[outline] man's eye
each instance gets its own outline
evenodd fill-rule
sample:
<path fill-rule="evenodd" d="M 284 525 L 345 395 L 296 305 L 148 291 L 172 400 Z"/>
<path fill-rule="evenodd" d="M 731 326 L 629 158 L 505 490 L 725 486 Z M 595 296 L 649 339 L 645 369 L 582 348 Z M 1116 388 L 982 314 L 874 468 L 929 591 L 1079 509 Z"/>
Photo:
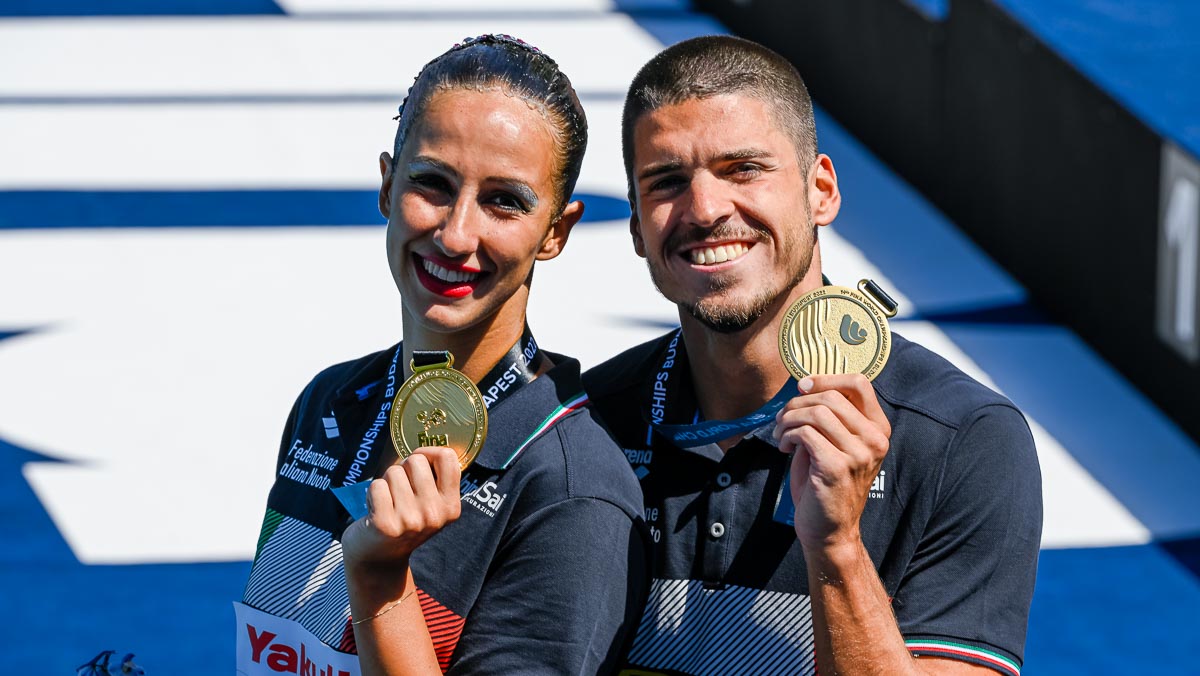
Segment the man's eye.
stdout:
<path fill-rule="evenodd" d="M 734 166 L 732 173 L 737 176 L 742 177 L 751 177 L 756 176 L 762 172 L 762 168 L 760 165 L 753 163 L 742 163 Z"/>
<path fill-rule="evenodd" d="M 683 186 L 685 182 L 682 176 L 665 176 L 651 183 L 648 190 L 652 193 L 670 191 L 676 190 Z"/>

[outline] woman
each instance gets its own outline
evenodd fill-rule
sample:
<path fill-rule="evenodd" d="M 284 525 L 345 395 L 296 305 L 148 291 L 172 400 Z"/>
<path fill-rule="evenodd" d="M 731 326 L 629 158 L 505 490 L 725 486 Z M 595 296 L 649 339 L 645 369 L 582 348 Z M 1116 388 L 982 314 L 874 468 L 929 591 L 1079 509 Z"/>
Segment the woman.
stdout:
<path fill-rule="evenodd" d="M 487 35 L 461 43 L 424 66 L 402 107 L 393 154 L 381 154 L 380 210 L 388 218 L 387 253 L 403 306 L 402 343 L 384 351 L 324 370 L 300 395 L 287 423 L 264 527 L 243 603 L 238 605 L 238 668 L 245 673 L 380 674 L 448 672 L 591 673 L 614 668 L 645 589 L 647 545 L 640 523 L 640 491 L 625 459 L 583 406 L 578 362 L 540 350 L 524 321 L 534 262 L 557 257 L 584 208 L 570 199 L 587 141 L 585 116 L 569 81 L 548 56 L 511 37 Z M 487 439 L 475 462 L 460 474 L 457 455 L 448 448 L 422 447 L 398 464 L 388 436 L 387 416 L 416 350 L 449 350 L 458 369 L 482 390 L 490 419 Z M 367 491 L 368 514 L 353 523 L 330 490 L 372 480 Z"/>

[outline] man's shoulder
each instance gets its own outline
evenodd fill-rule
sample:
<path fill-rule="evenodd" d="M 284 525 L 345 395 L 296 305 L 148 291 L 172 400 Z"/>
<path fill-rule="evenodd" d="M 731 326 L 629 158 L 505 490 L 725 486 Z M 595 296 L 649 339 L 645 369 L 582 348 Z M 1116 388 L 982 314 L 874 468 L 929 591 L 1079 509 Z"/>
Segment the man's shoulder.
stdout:
<path fill-rule="evenodd" d="M 895 407 L 930 418 L 944 425 L 957 428 L 968 422 L 982 410 L 995 405 L 1017 410 L 1010 400 L 965 373 L 944 358 L 918 344 L 893 333 L 892 351 L 887 366 L 874 382 L 876 391 L 880 398 Z"/>
<path fill-rule="evenodd" d="M 654 369 L 659 366 L 657 362 L 663 351 L 680 332 L 675 330 L 626 350 L 583 373 L 583 385 L 593 402 L 602 402 L 615 396 L 621 396 L 638 387 L 648 378 L 652 377 Z"/>

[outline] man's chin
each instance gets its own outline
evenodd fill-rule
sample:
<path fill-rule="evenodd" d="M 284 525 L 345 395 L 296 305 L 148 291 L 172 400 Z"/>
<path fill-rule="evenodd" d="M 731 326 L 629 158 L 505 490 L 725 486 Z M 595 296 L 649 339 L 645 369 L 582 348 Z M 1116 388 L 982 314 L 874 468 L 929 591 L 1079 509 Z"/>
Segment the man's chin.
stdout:
<path fill-rule="evenodd" d="M 701 304 L 689 305 L 683 304 L 684 309 L 695 319 L 712 331 L 724 334 L 735 334 L 750 328 L 762 315 L 766 308 L 765 305 L 759 304 L 753 307 L 745 308 L 731 308 L 723 307 L 719 308 L 707 307 Z"/>

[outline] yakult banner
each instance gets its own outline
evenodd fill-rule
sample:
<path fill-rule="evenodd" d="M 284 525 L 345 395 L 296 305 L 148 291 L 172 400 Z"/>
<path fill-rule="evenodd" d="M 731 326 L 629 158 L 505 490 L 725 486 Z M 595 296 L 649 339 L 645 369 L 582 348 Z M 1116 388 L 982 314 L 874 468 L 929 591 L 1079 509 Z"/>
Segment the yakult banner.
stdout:
<path fill-rule="evenodd" d="M 296 674 L 300 676 L 361 676 L 357 656 L 336 650 L 325 644 L 298 623 L 262 612 L 235 601 L 234 606 L 238 626 L 236 652 L 237 675 L 242 676 L 276 676 L 280 674 Z"/>

